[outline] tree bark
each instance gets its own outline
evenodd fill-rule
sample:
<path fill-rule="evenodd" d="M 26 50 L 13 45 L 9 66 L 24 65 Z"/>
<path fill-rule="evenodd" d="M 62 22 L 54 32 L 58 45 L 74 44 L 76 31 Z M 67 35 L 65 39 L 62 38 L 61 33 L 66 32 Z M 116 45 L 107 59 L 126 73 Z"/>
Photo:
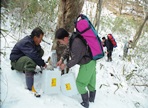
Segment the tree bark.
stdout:
<path fill-rule="evenodd" d="M 99 0 L 97 4 L 97 6 L 95 18 L 97 20 L 94 20 L 94 25 L 97 29 L 97 32 L 99 30 L 100 22 L 101 13 L 102 9 L 102 2 L 104 1 L 100 0 Z"/>
<path fill-rule="evenodd" d="M 56 30 L 59 28 L 65 28 L 68 32 L 72 32 L 74 28 L 74 21 L 76 18 L 80 13 L 82 9 L 84 2 L 84 0 L 60 0 L 59 5 L 58 21 L 57 25 Z M 57 43 L 55 39 L 54 40 L 52 49 L 56 49 L 59 56 L 58 57 L 59 59 L 61 55 L 66 47 L 66 46 L 58 44 Z"/>
<path fill-rule="evenodd" d="M 74 28 L 74 19 L 76 19 L 76 18 L 80 13 L 82 9 L 84 2 L 84 0 L 60 0 L 59 8 L 58 19 L 57 29 L 63 27 L 61 28 L 65 28 L 68 32 L 72 32 Z"/>
<path fill-rule="evenodd" d="M 57 25 L 56 30 L 59 28 L 63 28 L 67 30 L 69 32 L 73 32 L 74 28 L 74 21 L 80 13 L 82 9 L 84 2 L 84 0 L 60 0 L 59 5 L 58 21 Z M 54 50 L 55 48 L 57 55 L 57 60 L 59 60 L 66 47 L 65 45 L 60 45 L 57 41 L 56 43 L 56 39 L 54 39 L 52 50 Z M 66 71 L 68 72 L 68 68 Z M 63 75 L 63 70 L 62 73 Z"/>

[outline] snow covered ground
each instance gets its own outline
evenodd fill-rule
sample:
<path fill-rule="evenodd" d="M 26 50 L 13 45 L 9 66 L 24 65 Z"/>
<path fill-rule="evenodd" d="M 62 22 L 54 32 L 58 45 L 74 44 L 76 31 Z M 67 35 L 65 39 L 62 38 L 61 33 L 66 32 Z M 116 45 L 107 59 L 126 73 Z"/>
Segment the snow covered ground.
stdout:
<path fill-rule="evenodd" d="M 95 103 L 90 103 L 90 108 L 99 108 L 97 107 L 106 108 L 148 108 L 148 94 L 147 94 L 143 92 L 138 92 L 127 83 L 126 78 L 123 74 L 123 66 L 125 65 L 127 72 L 129 72 L 135 69 L 137 65 L 122 61 L 118 54 L 122 50 L 118 48 L 113 52 L 113 61 L 111 62 L 106 62 L 106 56 L 102 59 L 97 61 L 97 67 L 96 65 L 97 75 L 97 83 L 96 87 L 97 91 Z M 35 76 L 35 88 L 42 93 L 41 98 L 38 98 L 34 97 L 32 93 L 25 89 L 26 85 L 25 84 L 25 75 L 14 70 L 10 70 L 10 63 L 9 56 L 11 49 L 12 48 L 5 48 L 6 54 L 6 56 L 1 55 L 1 100 L 2 100 L 1 104 L 2 108 L 44 108 L 48 107 L 53 108 L 84 108 L 80 105 L 81 99 L 81 98 L 79 94 L 71 97 L 66 96 L 61 92 L 60 94 L 56 95 L 47 95 L 41 92 L 41 88 L 42 83 L 41 82 L 42 75 L 43 74 L 39 73 Z M 77 64 L 76 66 L 72 68 L 75 75 L 77 75 L 78 70 L 79 66 Z M 4 43 L 3 37 L 1 41 L 2 43 L 2 49 L 3 47 Z M 10 40 L 10 45 L 12 41 L 13 40 Z M 119 90 L 118 88 L 119 85 Z"/>
<path fill-rule="evenodd" d="M 114 49 L 113 56 L 113 61 L 111 62 L 106 62 L 106 56 L 102 59 L 98 60 L 96 68 L 97 72 L 96 94 L 96 98 L 94 103 L 90 103 L 90 108 L 148 108 L 148 90 L 143 91 L 143 87 L 137 89 L 129 83 L 130 82 L 126 80 L 126 75 L 127 75 L 134 70 L 138 71 L 139 67 L 132 61 L 133 62 L 123 61 L 122 58 L 122 53 L 123 43 L 119 41 L 118 42 L 118 47 Z M 83 108 L 80 104 L 81 101 L 82 103 L 81 97 L 79 94 L 71 97 L 66 96 L 61 92 L 60 94 L 56 95 L 48 95 L 43 93 L 41 89 L 42 81 L 42 75 L 43 74 L 39 73 L 33 77 L 35 77 L 35 88 L 41 93 L 41 97 L 40 98 L 36 98 L 32 93 L 25 89 L 26 88 L 25 81 L 25 75 L 21 73 L 11 69 L 9 57 L 12 48 L 16 42 L 14 39 L 9 36 L 8 36 L 4 38 L 1 38 L 1 51 L 6 53 L 1 55 L 1 68 L 0 72 L 1 76 L 0 82 L 1 80 L 1 108 Z M 44 59 L 47 60 L 47 58 L 50 54 L 50 52 L 51 46 L 47 45 L 47 44 L 42 42 L 41 44 L 45 51 Z M 72 68 L 72 73 L 74 73 L 76 77 L 77 75 L 79 66 L 77 65 Z M 27 31 L 23 34 L 24 36 L 29 35 L 30 31 L 31 30 L 25 30 Z M 9 27 L 9 23 L 8 22 L 7 26 L 2 26 L 5 28 L 10 29 Z M 15 34 L 12 33 L 11 35 L 17 35 L 17 33 Z M 7 39 L 7 41 L 4 40 Z M 146 74 L 146 69 L 145 72 Z"/>

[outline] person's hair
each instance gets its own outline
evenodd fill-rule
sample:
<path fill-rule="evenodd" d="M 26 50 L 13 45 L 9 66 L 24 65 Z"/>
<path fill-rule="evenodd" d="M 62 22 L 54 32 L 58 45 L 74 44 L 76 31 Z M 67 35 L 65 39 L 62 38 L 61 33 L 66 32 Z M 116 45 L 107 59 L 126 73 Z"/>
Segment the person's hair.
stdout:
<path fill-rule="evenodd" d="M 69 36 L 69 34 L 64 28 L 60 28 L 56 31 L 55 36 L 55 38 L 58 39 L 64 39 L 64 38 Z"/>
<path fill-rule="evenodd" d="M 132 40 L 129 40 L 130 43 L 132 43 Z"/>
<path fill-rule="evenodd" d="M 32 30 L 30 37 L 31 35 L 31 38 L 35 37 L 33 36 L 40 37 L 40 35 L 44 35 L 44 33 L 41 29 L 40 27 L 35 27 L 37 28 L 33 29 L 33 32 Z"/>
<path fill-rule="evenodd" d="M 104 40 L 107 38 L 103 37 L 101 38 Z"/>

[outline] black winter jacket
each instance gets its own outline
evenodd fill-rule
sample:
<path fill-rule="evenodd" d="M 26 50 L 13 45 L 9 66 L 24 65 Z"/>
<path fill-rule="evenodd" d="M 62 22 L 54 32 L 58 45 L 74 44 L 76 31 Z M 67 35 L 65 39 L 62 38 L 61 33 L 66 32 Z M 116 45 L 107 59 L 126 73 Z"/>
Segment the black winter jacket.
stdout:
<path fill-rule="evenodd" d="M 106 45 L 107 48 L 108 53 L 109 51 L 113 51 L 113 45 L 110 40 L 106 39 L 103 46 L 105 47 Z"/>
<path fill-rule="evenodd" d="M 24 56 L 28 56 L 30 58 L 39 66 L 45 66 L 45 62 L 44 61 L 39 54 L 40 51 L 42 50 L 40 45 L 37 46 L 37 44 L 36 46 L 33 40 L 30 36 L 27 36 L 25 37 L 18 42 L 16 43 L 11 52 L 10 57 L 10 59 L 13 63 L 13 61 L 17 61 L 20 57 Z"/>

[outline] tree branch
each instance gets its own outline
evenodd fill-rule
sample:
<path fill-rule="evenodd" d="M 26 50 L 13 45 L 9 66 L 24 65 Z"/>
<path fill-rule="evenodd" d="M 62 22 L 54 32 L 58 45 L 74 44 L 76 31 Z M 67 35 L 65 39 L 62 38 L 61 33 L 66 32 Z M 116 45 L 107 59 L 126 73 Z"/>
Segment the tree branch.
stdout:
<path fill-rule="evenodd" d="M 132 86 L 144 86 L 148 87 L 148 84 L 132 84 Z"/>

